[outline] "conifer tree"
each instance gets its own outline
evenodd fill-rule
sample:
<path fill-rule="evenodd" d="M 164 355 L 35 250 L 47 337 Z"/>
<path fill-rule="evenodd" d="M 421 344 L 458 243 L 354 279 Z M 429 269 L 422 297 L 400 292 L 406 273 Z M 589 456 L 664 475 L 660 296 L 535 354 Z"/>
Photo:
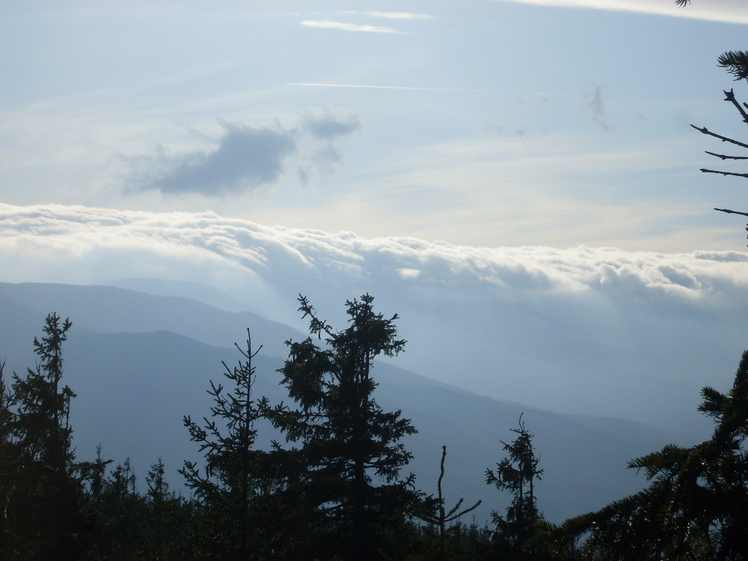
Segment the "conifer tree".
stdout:
<path fill-rule="evenodd" d="M 188 487 L 192 489 L 200 506 L 201 530 L 196 548 L 203 548 L 211 558 L 236 560 L 257 559 L 272 555 L 273 537 L 266 534 L 273 526 L 259 521 L 268 516 L 267 507 L 262 502 L 282 485 L 274 485 L 277 464 L 271 453 L 254 448 L 257 435 L 256 423 L 263 417 L 268 407 L 266 398 L 256 399 L 253 393 L 255 369 L 251 362 L 259 350 L 253 352 L 249 329 L 246 350 L 236 346 L 244 358 L 233 369 L 224 364 L 224 376 L 232 385 L 227 391 L 222 384 L 211 381 L 208 394 L 212 396 L 211 418 L 204 417 L 202 425 L 185 416 L 184 421 L 192 440 L 198 443 L 205 458 L 205 465 L 203 470 L 194 462 L 186 461 L 180 472 L 185 478 Z"/>
<path fill-rule="evenodd" d="M 160 457 L 157 462 L 152 465 L 146 476 L 147 491 L 145 499 L 146 523 L 143 529 L 141 560 L 165 561 L 171 559 L 185 560 L 189 558 L 190 520 L 194 513 L 190 502 L 183 499 L 171 490 L 165 478 L 165 466 Z"/>
<path fill-rule="evenodd" d="M 309 318 L 311 335 L 324 339 L 325 347 L 319 347 L 310 337 L 301 342 L 289 342 L 289 357 L 280 371 L 290 396 L 297 404 L 297 410 L 281 406 L 275 408 L 273 420 L 291 442 L 300 442 L 303 462 L 303 492 L 310 500 L 315 522 L 315 534 L 319 556 L 363 560 L 381 558 L 392 545 L 388 538 L 397 534 L 406 515 L 417 499 L 412 476 L 401 480 L 400 471 L 412 457 L 400 440 L 416 431 L 409 420 L 402 418 L 400 411 L 384 412 L 373 397 L 376 384 L 371 374 L 374 359 L 379 355 L 394 356 L 404 348 L 405 341 L 397 337 L 396 314 L 389 319 L 373 311 L 373 296 L 366 294 L 346 303 L 349 326 L 341 331 L 336 331 L 319 318 L 307 299 L 300 295 L 299 302 L 303 318 Z"/>
<path fill-rule="evenodd" d="M 46 317 L 43 337 L 34 339 L 35 353 L 40 357 L 35 369 L 28 369 L 25 377 L 13 374 L 11 391 L 6 393 L 4 382 L 0 396 L 4 463 L 0 480 L 0 494 L 4 501 L 0 530 L 2 537 L 0 552 L 5 559 L 73 559 L 79 556 L 82 550 L 80 535 L 84 522 L 82 512 L 83 491 L 72 447 L 72 429 L 69 423 L 70 403 L 75 393 L 61 381 L 64 374 L 62 348 L 72 323 L 53 313 Z"/>
<path fill-rule="evenodd" d="M 497 489 L 509 491 L 513 496 L 511 504 L 507 509 L 505 518 L 493 510 L 492 518 L 496 526 L 496 540 L 500 551 L 510 553 L 518 559 L 531 558 L 524 549 L 527 543 L 536 532 L 537 524 L 543 518 L 538 509 L 534 486 L 535 479 L 541 479 L 543 470 L 538 468 L 540 458 L 536 456 L 532 443 L 533 435 L 527 430 L 520 414 L 519 427 L 511 430 L 519 436 L 510 443 L 501 442 L 508 456 L 496 464 L 496 470 L 486 469 L 486 483 L 495 485 Z"/>

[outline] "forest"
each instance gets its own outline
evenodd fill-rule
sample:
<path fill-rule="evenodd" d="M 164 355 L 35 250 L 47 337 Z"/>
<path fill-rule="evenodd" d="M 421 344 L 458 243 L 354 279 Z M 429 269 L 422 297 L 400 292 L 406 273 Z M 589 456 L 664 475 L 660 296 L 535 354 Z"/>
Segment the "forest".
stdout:
<path fill-rule="evenodd" d="M 210 412 L 200 419 L 184 416 L 185 434 L 201 452 L 202 462 L 186 461 L 179 471 L 189 492 L 187 497 L 170 489 L 162 461 L 157 458 L 146 476 L 142 492 L 128 460 L 116 466 L 100 452 L 92 461 L 77 460 L 69 414 L 77 396 L 64 382 L 63 348 L 73 322 L 49 313 L 41 337 L 32 341 L 38 362 L 24 374 L 0 377 L 0 557 L 10 560 L 162 560 L 175 559 L 428 560 L 432 559 L 581 560 L 703 559 L 736 560 L 748 558 L 748 455 L 744 445 L 748 432 L 748 351 L 742 355 L 732 387 L 724 393 L 705 386 L 699 411 L 715 420 L 712 438 L 689 448 L 671 445 L 631 461 L 628 468 L 644 471 L 650 484 L 644 490 L 555 525 L 545 520 L 538 506 L 534 483 L 545 473 L 533 446 L 533 435 L 521 416 L 509 442 L 502 442 L 504 455 L 485 469 L 486 503 L 495 492 L 510 494 L 511 502 L 504 513 L 493 511 L 486 527 L 460 522 L 477 504 L 447 503 L 442 493 L 449 451 L 443 446 L 437 494 L 421 492 L 406 467 L 412 456 L 401 440 L 418 429 L 398 411 L 384 411 L 375 401 L 374 359 L 403 352 L 406 342 L 398 337 L 397 316 L 387 317 L 374 311 L 373 296 L 366 294 L 345 304 L 348 326 L 338 331 L 321 318 L 308 300 L 299 296 L 299 311 L 309 324 L 309 337 L 302 341 L 287 341 L 288 356 L 280 372 L 289 402 L 274 403 L 253 393 L 255 354 L 249 329 L 238 365 L 223 364 L 223 378 L 209 382 Z M 272 430 L 283 437 L 266 448 L 255 445 L 260 430 Z"/>

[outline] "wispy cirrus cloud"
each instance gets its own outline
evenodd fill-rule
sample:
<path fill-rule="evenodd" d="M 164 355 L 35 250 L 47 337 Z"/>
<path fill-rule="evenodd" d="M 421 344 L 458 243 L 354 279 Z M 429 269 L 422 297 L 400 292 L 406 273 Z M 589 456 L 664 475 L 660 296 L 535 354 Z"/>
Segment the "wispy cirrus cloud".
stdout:
<path fill-rule="evenodd" d="M 306 27 L 330 29 L 336 29 L 346 31 L 366 32 L 373 33 L 400 34 L 401 32 L 393 28 L 379 26 L 356 24 L 348 22 L 343 22 L 327 20 L 303 20 L 299 24 Z"/>
<path fill-rule="evenodd" d="M 358 11 L 349 11 L 340 12 L 344 14 L 359 14 L 371 17 L 388 19 L 405 20 L 425 20 L 432 19 L 436 16 L 430 14 L 406 12 L 393 12 L 371 11 L 366 11 L 362 12 Z"/>

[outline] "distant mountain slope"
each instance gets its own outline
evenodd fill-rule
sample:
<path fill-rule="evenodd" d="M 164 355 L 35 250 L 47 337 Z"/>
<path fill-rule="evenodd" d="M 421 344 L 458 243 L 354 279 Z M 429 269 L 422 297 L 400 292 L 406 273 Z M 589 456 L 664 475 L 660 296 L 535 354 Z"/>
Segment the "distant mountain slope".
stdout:
<path fill-rule="evenodd" d="M 692 413 L 699 403 L 699 388 L 707 383 L 720 388 L 723 380 L 729 380 L 734 364 L 727 368 L 711 363 L 697 386 L 678 379 L 683 364 L 646 364 L 648 349 L 631 348 L 630 339 L 619 349 L 598 346 L 592 341 L 578 341 L 590 328 L 581 328 L 578 333 L 529 309 L 505 304 L 498 308 L 487 303 L 446 302 L 435 309 L 422 309 L 420 322 L 412 312 L 398 320 L 402 336 L 409 341 L 405 352 L 393 362 L 399 366 L 491 397 L 534 404 L 538 408 L 560 412 L 622 417 L 665 428 L 683 441 L 706 436 L 709 424 Z M 0 307 L 23 306 L 37 313 L 34 324 L 41 325 L 45 315 L 53 310 L 74 320 L 77 329 L 95 332 L 142 332 L 167 330 L 210 345 L 227 346 L 244 339 L 247 326 L 253 330 L 256 344 L 269 356 L 286 357 L 286 339 L 303 339 L 305 334 L 251 312 L 228 312 L 182 297 L 153 295 L 115 287 L 25 283 L 17 284 L 0 283 Z M 0 336 L 9 331 L 9 340 L 32 340 L 36 330 L 22 332 L 0 315 Z M 322 316 L 332 320 L 343 310 L 341 301 L 334 308 L 321 310 Z M 683 363 L 694 350 L 684 339 L 678 362 Z M 641 329 L 666 331 L 666 326 L 644 324 Z M 657 347 L 661 341 L 653 336 L 646 346 Z M 169 282 L 154 287 L 167 291 Z M 466 331 L 467 318 L 476 318 Z M 481 377 L 486 381 L 480 386 L 473 382 Z M 502 353 L 501 362 L 489 358 Z M 503 325 L 492 324 L 495 315 Z M 180 290 L 196 291 L 193 285 Z M 611 327 L 596 326 L 598 332 Z M 448 377 L 442 372 L 448 367 Z"/>
<path fill-rule="evenodd" d="M 130 456 L 141 483 L 149 465 L 161 457 L 166 463 L 170 482 L 178 488 L 182 480 L 175 472 L 184 459 L 199 459 L 196 446 L 191 443 L 181 421 L 184 414 L 197 419 L 209 413 L 210 401 L 206 393 L 210 379 L 221 382 L 224 361 L 232 366 L 240 355 L 230 346 L 234 339 L 241 342 L 247 333 L 240 319 L 252 320 L 253 340 L 268 340 L 269 335 L 298 338 L 303 335 L 253 315 L 236 314 L 235 326 L 220 325 L 220 319 L 233 316 L 216 314 L 214 338 L 222 333 L 228 338 L 216 347 L 167 330 L 143 331 L 166 323 L 182 331 L 204 329 L 203 316 L 211 317 L 211 309 L 182 298 L 149 297 L 128 291 L 99 287 L 65 287 L 61 285 L 0 285 L 0 304 L 3 312 L 0 327 L 0 356 L 7 356 L 9 364 L 21 364 L 31 356 L 31 341 L 40 331 L 45 310 L 55 309 L 74 321 L 65 349 L 67 382 L 79 396 L 74 400 L 72 418 L 79 459 L 91 459 L 99 442 L 105 455 L 119 462 Z M 497 401 L 430 380 L 388 364 L 377 364 L 373 375 L 378 382 L 377 399 L 386 410 L 400 408 L 420 431 L 407 442 L 415 457 L 410 467 L 417 476 L 418 486 L 428 492 L 435 492 L 441 446 L 448 445 L 447 471 L 444 483 L 449 502 L 463 496 L 468 501 L 485 500 L 475 519 L 483 524 L 491 509 L 503 510 L 509 498 L 484 484 L 484 472 L 503 457 L 500 440 L 511 441 L 520 413 L 535 437 L 545 474 L 538 487 L 541 507 L 552 521 L 596 508 L 639 489 L 644 479 L 623 468 L 627 460 L 662 447 L 670 438 L 657 430 L 634 422 L 612 419 L 590 419 L 552 413 L 509 402 Z M 261 354 L 255 361 L 259 372 L 255 392 L 274 401 L 287 400 L 279 384 L 282 359 Z M 275 342 L 266 342 L 273 349 L 283 348 Z M 268 442 L 271 434 L 265 429 L 263 439 Z M 124 333 L 125 328 L 141 333 Z"/>
<path fill-rule="evenodd" d="M 226 312 L 184 297 L 158 296 L 121 288 L 104 286 L 82 286 L 59 284 L 23 283 L 16 284 L 0 283 L 0 309 L 13 306 L 23 306 L 37 313 L 39 327 L 47 313 L 55 311 L 64 317 L 70 316 L 75 325 L 95 332 L 106 333 L 134 333 L 164 330 L 183 335 L 207 344 L 219 346 L 231 346 L 233 342 L 245 340 L 247 327 L 251 328 L 259 345 L 263 345 L 266 355 L 283 357 L 288 353 L 284 343 L 288 338 L 298 339 L 306 336 L 291 328 L 269 320 L 250 312 Z M 10 324 L 10 313 L 0 319 L 0 334 L 17 331 L 16 327 Z"/>

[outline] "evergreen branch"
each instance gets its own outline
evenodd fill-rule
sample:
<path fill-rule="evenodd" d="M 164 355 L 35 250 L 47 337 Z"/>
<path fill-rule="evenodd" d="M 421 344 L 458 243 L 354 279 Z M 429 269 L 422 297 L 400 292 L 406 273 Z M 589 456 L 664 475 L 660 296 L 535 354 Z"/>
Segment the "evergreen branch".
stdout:
<path fill-rule="evenodd" d="M 718 66 L 725 68 L 735 77 L 735 80 L 748 79 L 748 52 L 744 51 L 728 51 L 718 57 Z"/>

